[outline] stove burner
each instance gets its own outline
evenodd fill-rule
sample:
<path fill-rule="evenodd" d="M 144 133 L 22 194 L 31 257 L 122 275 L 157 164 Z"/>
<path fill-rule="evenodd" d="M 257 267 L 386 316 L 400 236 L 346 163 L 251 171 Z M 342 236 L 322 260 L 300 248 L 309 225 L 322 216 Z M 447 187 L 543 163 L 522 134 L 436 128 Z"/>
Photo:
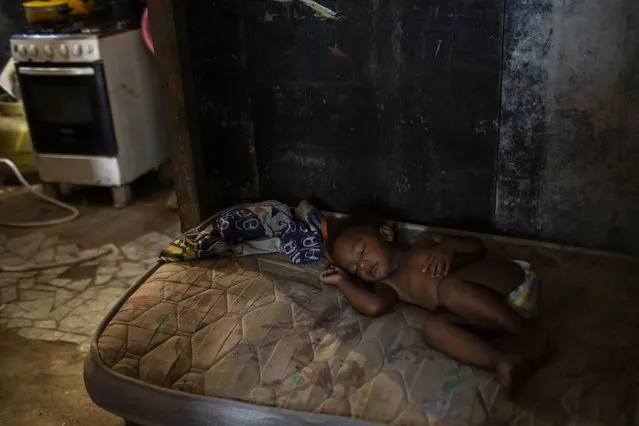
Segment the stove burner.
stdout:
<path fill-rule="evenodd" d="M 64 22 L 56 23 L 50 23 L 46 25 L 28 25 L 23 33 L 30 34 L 98 34 L 138 28 L 140 24 L 136 21 L 128 20 L 115 21 L 117 22 L 102 23 L 87 21 Z"/>
<path fill-rule="evenodd" d="M 44 22 L 36 24 L 30 24 L 25 28 L 24 33 L 29 34 L 40 34 L 44 35 L 51 34 L 99 34 L 116 32 L 140 28 L 141 10 L 134 10 L 127 13 L 113 13 L 104 8 L 87 15 L 73 15 L 67 16 L 64 20 L 53 22 Z"/>

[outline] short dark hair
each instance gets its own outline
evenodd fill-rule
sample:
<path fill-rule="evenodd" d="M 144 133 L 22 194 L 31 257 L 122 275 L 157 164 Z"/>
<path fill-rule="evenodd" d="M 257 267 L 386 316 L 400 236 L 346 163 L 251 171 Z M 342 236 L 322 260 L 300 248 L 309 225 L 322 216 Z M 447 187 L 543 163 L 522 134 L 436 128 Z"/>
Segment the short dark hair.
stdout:
<path fill-rule="evenodd" d="M 338 238 L 348 232 L 351 232 L 360 229 L 364 231 L 370 231 L 374 233 L 377 233 L 380 227 L 386 223 L 381 218 L 375 214 L 369 212 L 357 211 L 352 214 L 348 217 L 331 226 L 328 227 L 328 236 L 325 245 L 325 251 L 331 261 L 335 257 L 333 252 L 335 244 Z"/>

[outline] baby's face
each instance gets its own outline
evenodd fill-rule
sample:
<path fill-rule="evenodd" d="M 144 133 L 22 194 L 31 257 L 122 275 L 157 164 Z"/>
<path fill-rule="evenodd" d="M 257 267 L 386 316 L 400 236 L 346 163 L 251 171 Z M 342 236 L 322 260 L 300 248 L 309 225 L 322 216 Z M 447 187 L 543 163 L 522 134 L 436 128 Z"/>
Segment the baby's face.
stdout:
<path fill-rule="evenodd" d="M 367 282 L 378 282 L 389 276 L 391 269 L 392 249 L 388 241 L 385 240 L 382 235 L 365 230 L 354 230 L 343 234 L 335 241 L 333 249 L 334 260 L 336 265 L 353 275 Z"/>

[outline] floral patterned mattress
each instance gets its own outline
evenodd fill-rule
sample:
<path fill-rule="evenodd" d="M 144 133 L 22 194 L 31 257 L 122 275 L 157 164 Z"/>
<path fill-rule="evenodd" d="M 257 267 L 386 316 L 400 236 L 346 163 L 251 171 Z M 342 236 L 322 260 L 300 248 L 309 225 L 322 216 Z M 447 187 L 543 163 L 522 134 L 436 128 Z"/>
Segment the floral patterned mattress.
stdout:
<path fill-rule="evenodd" d="M 316 270 L 294 266 L 277 256 L 256 258 L 226 259 L 162 265 L 150 273 L 127 295 L 98 332 L 86 370 L 87 390 L 98 404 L 122 416 L 149 424 L 225 424 L 231 416 L 242 415 L 237 424 L 263 424 L 264 418 L 269 418 L 269 424 L 343 424 L 348 417 L 353 424 L 384 423 L 407 425 L 435 424 L 443 420 L 457 424 L 483 424 L 498 388 L 490 374 L 461 365 L 427 347 L 421 337 L 423 317 L 419 309 L 404 305 L 379 318 L 369 318 L 355 312 L 337 289 L 320 285 Z M 173 422 L 168 419 L 175 411 L 181 413 Z"/>

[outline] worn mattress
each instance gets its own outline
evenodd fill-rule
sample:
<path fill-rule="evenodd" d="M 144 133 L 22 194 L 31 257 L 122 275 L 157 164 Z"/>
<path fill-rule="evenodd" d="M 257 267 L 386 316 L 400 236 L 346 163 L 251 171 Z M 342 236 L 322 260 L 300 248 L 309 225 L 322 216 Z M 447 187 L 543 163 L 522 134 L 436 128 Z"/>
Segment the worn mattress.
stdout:
<path fill-rule="evenodd" d="M 419 309 L 404 305 L 379 318 L 364 317 L 353 310 L 337 289 L 321 285 L 315 269 L 295 266 L 276 256 L 270 257 L 226 259 L 162 265 L 149 272 L 120 302 L 98 330 L 85 370 L 86 387 L 96 404 L 127 419 L 144 424 L 216 425 L 227 424 L 355 424 L 388 423 L 406 425 L 436 424 L 444 420 L 458 424 L 483 424 L 498 388 L 490 374 L 458 364 L 424 344 L 421 335 L 423 316 Z"/>
<path fill-rule="evenodd" d="M 85 367 L 85 385 L 95 403 L 122 417 L 144 425 L 350 425 L 381 423 L 401 425 L 639 425 L 639 309 L 638 262 L 559 246 L 484 236 L 492 254 L 515 259 L 524 259 L 533 264 L 543 285 L 541 320 L 553 340 L 549 364 L 533 376 L 516 402 L 505 401 L 490 373 L 465 367 L 426 347 L 419 334 L 423 318 L 419 309 L 401 305 L 380 318 L 368 318 L 354 312 L 335 288 L 321 286 L 317 278 L 317 269 L 292 266 L 283 256 L 213 260 L 187 264 L 168 264 L 154 267 L 122 298 L 98 329 Z M 406 229 L 416 235 L 424 229 Z"/>

